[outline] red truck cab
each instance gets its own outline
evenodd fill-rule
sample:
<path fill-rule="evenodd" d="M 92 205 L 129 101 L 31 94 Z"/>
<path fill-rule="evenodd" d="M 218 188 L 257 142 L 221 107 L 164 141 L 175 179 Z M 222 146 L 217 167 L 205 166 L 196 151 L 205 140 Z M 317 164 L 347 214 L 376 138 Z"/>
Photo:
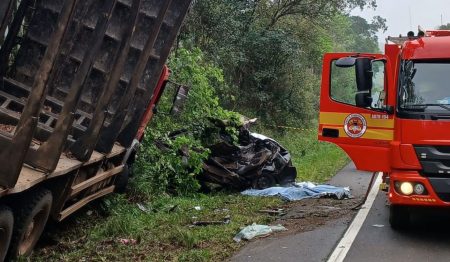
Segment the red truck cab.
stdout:
<path fill-rule="evenodd" d="M 159 79 L 156 87 L 153 93 L 150 103 L 147 108 L 141 120 L 140 125 L 138 131 L 136 135 L 136 140 L 141 141 L 144 135 L 147 126 L 153 117 L 156 106 L 158 103 L 162 95 L 169 80 L 170 73 L 170 69 L 165 65 Z"/>
<path fill-rule="evenodd" d="M 319 140 L 333 143 L 341 147 L 352 159 L 359 170 L 383 172 L 383 179 L 388 188 L 388 197 L 391 204 L 390 224 L 396 228 L 408 225 L 411 206 L 450 206 L 450 31 L 442 30 L 434 30 L 425 32 L 425 37 L 403 38 L 388 38 L 385 47 L 385 54 L 345 53 L 331 53 L 324 56 L 320 104 Z"/>

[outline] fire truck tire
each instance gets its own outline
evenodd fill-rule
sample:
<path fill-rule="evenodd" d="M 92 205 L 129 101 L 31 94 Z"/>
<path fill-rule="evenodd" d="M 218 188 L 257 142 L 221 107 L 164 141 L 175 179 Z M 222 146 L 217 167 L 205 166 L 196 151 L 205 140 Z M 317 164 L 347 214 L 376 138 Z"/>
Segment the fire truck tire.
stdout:
<path fill-rule="evenodd" d="M 389 220 L 391 227 L 395 230 L 399 230 L 404 229 L 408 227 L 410 223 L 410 214 L 409 209 L 407 206 L 395 205 L 391 205 L 390 208 L 390 213 Z"/>
<path fill-rule="evenodd" d="M 115 192 L 121 194 L 125 193 L 128 185 L 130 174 L 130 169 L 133 167 L 130 167 L 127 163 L 124 167 L 122 172 L 118 175 L 117 176 L 115 180 Z"/>
<path fill-rule="evenodd" d="M 13 210 L 15 217 L 15 225 L 8 255 L 8 259 L 13 260 L 20 256 L 29 256 L 32 252 L 35 245 L 39 239 L 44 229 L 50 214 L 53 200 L 52 193 L 48 190 L 43 188 L 32 192 L 22 197 L 23 201 L 18 202 L 17 208 Z"/>
<path fill-rule="evenodd" d="M 4 261 L 7 254 L 8 250 L 10 244 L 13 231 L 14 219 L 13 213 L 10 208 L 9 208 L 5 206 L 0 206 L 0 261 Z"/>

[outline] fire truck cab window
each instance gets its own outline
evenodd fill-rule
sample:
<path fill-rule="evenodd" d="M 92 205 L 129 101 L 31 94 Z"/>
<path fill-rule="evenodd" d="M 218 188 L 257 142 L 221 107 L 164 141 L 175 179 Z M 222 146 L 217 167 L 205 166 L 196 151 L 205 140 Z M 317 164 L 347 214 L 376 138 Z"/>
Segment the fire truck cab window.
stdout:
<path fill-rule="evenodd" d="M 355 71 L 355 67 L 337 67 L 334 61 L 331 68 L 330 97 L 335 101 L 351 105 L 356 106 L 356 100 L 355 98 L 358 93 L 356 77 Z M 385 89 L 384 85 L 385 77 L 385 64 L 381 61 L 374 61 L 372 64 L 373 77 L 372 75 L 372 89 L 367 91 L 362 91 L 368 93 L 368 96 L 372 98 L 372 102 L 370 108 L 382 108 L 385 104 Z"/>
<path fill-rule="evenodd" d="M 400 109 L 407 110 L 412 110 L 423 109 L 423 111 L 433 110 L 434 111 L 448 111 L 444 108 L 450 105 L 450 89 L 449 85 L 450 75 L 450 63 L 446 62 L 432 62 L 410 61 L 404 61 L 402 64 L 401 72 L 400 101 Z"/>

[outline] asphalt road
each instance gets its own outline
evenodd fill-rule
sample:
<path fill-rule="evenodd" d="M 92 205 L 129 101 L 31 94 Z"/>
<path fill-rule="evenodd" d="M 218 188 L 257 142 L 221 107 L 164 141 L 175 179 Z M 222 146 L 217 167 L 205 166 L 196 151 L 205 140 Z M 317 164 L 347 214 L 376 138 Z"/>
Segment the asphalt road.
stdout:
<path fill-rule="evenodd" d="M 388 224 L 389 208 L 386 204 L 386 196 L 384 192 L 379 192 L 374 201 L 344 260 L 345 262 L 364 261 L 406 261 L 410 262 L 419 261 L 450 261 L 450 212 L 446 210 L 419 210 L 413 214 L 413 224 L 408 230 L 400 231 L 393 231 Z M 330 255 L 334 250 L 353 220 L 353 216 L 347 216 L 331 222 L 312 231 L 277 238 L 276 236 L 269 239 L 264 239 L 249 243 L 245 248 L 230 260 L 233 261 L 327 261 Z M 335 176 L 330 182 L 335 185 L 350 186 L 353 194 L 357 197 L 363 196 L 367 189 L 371 174 L 355 171 L 354 166 L 350 164 Z"/>
<path fill-rule="evenodd" d="M 416 210 L 413 215 L 413 222 L 410 228 L 400 231 L 395 231 L 390 228 L 388 221 L 389 213 L 389 209 L 386 203 L 386 195 L 380 192 L 377 197 L 367 217 L 347 255 L 344 261 L 348 262 L 365 261 L 407 261 L 411 262 L 416 261 L 450 261 L 450 216 L 448 210 Z"/>

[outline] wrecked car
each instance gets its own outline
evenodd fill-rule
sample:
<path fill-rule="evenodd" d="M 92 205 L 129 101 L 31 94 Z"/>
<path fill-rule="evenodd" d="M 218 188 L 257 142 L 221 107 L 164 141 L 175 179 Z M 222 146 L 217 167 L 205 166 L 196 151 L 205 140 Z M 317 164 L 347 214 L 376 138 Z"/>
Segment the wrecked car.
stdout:
<path fill-rule="evenodd" d="M 211 183 L 238 190 L 249 188 L 263 189 L 271 187 L 277 184 L 286 186 L 294 183 L 297 175 L 296 168 L 292 165 L 291 156 L 287 150 L 274 140 L 265 136 L 255 133 L 251 133 L 246 129 L 241 129 L 239 136 L 239 145 L 232 144 L 223 139 L 221 142 L 209 147 L 211 151 L 211 155 L 204 164 L 202 173 L 198 178 L 203 182 Z"/>

